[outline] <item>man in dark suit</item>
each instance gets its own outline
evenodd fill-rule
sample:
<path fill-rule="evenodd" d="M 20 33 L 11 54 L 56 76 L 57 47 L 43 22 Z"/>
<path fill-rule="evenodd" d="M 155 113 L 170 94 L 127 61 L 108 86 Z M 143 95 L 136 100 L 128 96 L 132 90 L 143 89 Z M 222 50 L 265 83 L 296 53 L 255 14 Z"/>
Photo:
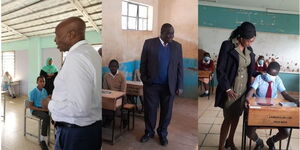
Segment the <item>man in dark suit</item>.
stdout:
<path fill-rule="evenodd" d="M 164 146 L 168 144 L 167 135 L 167 128 L 170 122 L 172 113 L 173 102 L 175 94 L 180 95 L 183 91 L 183 66 L 182 49 L 181 44 L 173 40 L 174 36 L 174 29 L 171 24 L 165 23 L 167 24 L 162 25 L 160 37 L 153 38 L 151 39 L 147 39 L 144 44 L 141 59 L 140 71 L 141 73 L 141 79 L 144 85 L 144 92 L 145 106 L 144 110 L 145 132 L 144 136 L 141 138 L 141 142 L 147 142 L 149 139 L 154 137 L 157 117 L 157 111 L 159 105 L 160 107 L 160 118 L 159 125 L 157 129 L 157 132 L 159 136 L 160 144 Z"/>

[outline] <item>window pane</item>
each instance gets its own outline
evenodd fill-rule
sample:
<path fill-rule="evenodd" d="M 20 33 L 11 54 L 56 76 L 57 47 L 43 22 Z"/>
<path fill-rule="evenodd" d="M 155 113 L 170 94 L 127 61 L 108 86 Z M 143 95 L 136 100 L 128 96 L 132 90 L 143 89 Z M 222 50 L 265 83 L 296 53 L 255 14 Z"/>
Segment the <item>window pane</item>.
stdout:
<path fill-rule="evenodd" d="M 137 19 L 132 17 L 128 17 L 128 29 L 138 30 L 137 29 Z"/>
<path fill-rule="evenodd" d="M 128 4 L 129 6 L 129 14 L 127 15 L 134 17 L 138 16 L 137 15 L 137 5 L 132 4 Z"/>
<path fill-rule="evenodd" d="M 147 30 L 147 19 L 141 19 L 140 17 L 139 22 L 139 30 Z"/>
<path fill-rule="evenodd" d="M 127 29 L 127 17 L 123 16 L 122 17 L 122 29 Z"/>
<path fill-rule="evenodd" d="M 15 54 L 12 50 L 12 52 L 3 52 L 2 55 L 2 71 L 4 74 L 7 70 L 8 71 L 10 75 L 14 78 L 15 74 Z"/>
<path fill-rule="evenodd" d="M 145 18 L 149 18 L 147 16 L 147 11 L 148 11 L 146 6 L 141 6 L 140 4 L 139 9 L 139 17 Z"/>
<path fill-rule="evenodd" d="M 129 2 L 126 2 L 122 1 L 122 15 L 127 15 L 127 3 Z"/>

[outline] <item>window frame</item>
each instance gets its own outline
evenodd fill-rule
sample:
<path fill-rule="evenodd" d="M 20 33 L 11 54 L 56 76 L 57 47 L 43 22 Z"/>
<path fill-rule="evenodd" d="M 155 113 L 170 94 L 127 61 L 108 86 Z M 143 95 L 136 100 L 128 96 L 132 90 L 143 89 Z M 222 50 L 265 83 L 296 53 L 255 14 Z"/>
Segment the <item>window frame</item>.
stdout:
<path fill-rule="evenodd" d="M 127 4 L 127 11 L 126 15 L 121 14 L 121 21 L 122 23 L 121 22 L 122 27 L 121 25 L 122 30 L 126 30 L 143 31 L 150 31 L 149 26 L 149 6 L 144 4 L 137 3 L 130 1 L 123 0 L 122 2 L 126 2 Z M 137 7 L 137 11 L 136 16 L 129 16 L 129 5 L 136 5 Z M 136 29 L 130 29 L 129 26 L 129 18 L 135 18 L 136 22 Z M 147 16 L 146 18 L 142 17 L 139 16 L 140 12 L 140 6 L 146 7 L 146 16 Z M 140 19 L 142 20 L 146 20 L 146 25 L 145 29 L 140 29 L 139 25 L 140 21 Z M 126 19 L 126 29 L 123 29 L 123 24 L 122 20 L 123 21 L 122 17 L 125 17 Z M 123 5 L 122 8 L 123 10 Z"/>

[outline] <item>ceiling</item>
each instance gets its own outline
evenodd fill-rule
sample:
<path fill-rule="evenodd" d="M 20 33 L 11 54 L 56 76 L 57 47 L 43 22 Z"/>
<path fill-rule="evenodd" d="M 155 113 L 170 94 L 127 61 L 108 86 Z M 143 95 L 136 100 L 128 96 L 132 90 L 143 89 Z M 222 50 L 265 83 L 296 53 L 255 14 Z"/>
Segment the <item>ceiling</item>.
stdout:
<path fill-rule="evenodd" d="M 102 27 L 102 4 L 101 0 L 1 0 L 1 30 L 1 42 L 5 42 L 18 40 L 25 39 L 35 36 L 45 36 L 49 35 L 54 34 L 55 28 L 61 21 L 69 17 L 79 17 L 85 21 L 87 27 L 87 31 L 93 30 L 99 32 Z"/>
<path fill-rule="evenodd" d="M 219 4 L 229 5 L 245 7 L 252 7 L 257 8 L 268 9 L 276 11 L 298 12 L 299 14 L 299 0 L 199 0 L 200 4 L 202 2 L 209 2 Z"/>

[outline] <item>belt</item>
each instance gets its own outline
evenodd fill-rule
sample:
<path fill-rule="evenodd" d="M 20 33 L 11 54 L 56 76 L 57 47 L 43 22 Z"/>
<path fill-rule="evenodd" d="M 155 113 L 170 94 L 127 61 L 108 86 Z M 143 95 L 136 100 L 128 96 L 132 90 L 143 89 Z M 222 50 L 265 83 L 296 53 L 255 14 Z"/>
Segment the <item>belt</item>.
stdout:
<path fill-rule="evenodd" d="M 79 126 L 75 124 L 72 124 L 64 122 L 55 122 L 54 125 L 56 128 L 57 126 L 60 127 L 75 128 L 84 128 L 89 127 L 96 124 L 97 123 L 101 121 L 96 121 L 96 122 L 90 125 L 84 126 Z"/>

